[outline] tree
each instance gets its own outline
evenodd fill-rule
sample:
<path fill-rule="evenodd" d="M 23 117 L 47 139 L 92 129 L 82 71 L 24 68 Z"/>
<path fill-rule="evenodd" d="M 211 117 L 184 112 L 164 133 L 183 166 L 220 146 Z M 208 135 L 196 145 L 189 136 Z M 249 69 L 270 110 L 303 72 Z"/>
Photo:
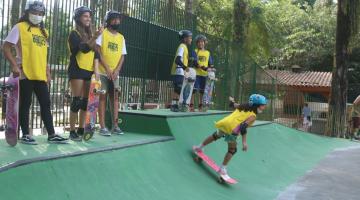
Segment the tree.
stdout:
<path fill-rule="evenodd" d="M 194 22 L 194 10 L 193 8 L 194 0 L 185 0 L 185 25 L 187 29 L 192 29 L 196 28 L 193 26 L 195 25 Z"/>
<path fill-rule="evenodd" d="M 357 34 L 360 15 L 359 11 L 360 9 L 360 2 L 357 0 L 338 0 L 337 24 L 336 33 L 336 45 L 335 52 L 336 50 L 332 79 L 332 87 L 329 104 L 328 119 L 327 121 L 326 134 L 331 136 L 340 137 L 345 137 L 346 121 L 346 106 L 347 102 L 348 82 L 349 51 L 349 45 L 352 38 Z"/>

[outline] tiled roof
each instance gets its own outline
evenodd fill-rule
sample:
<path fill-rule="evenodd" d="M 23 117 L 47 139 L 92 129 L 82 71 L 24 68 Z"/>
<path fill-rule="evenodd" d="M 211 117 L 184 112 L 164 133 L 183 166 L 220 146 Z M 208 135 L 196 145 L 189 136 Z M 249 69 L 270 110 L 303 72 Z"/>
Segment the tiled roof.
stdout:
<path fill-rule="evenodd" d="M 307 71 L 296 73 L 291 71 L 275 70 L 267 70 L 265 71 L 271 75 L 271 76 L 275 78 L 282 84 L 292 86 L 313 87 L 331 87 L 332 73 L 330 72 L 317 72 Z"/>

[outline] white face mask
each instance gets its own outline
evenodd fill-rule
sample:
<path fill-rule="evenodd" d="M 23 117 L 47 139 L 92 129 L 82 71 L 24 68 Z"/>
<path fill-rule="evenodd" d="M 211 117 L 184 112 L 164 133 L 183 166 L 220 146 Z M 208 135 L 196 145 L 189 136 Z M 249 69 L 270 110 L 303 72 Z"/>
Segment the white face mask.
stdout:
<path fill-rule="evenodd" d="M 43 16 L 33 15 L 35 14 L 29 14 L 29 20 L 32 24 L 37 25 L 42 22 L 43 18 Z"/>
<path fill-rule="evenodd" d="M 263 112 L 264 111 L 259 108 L 257 108 L 257 113 L 259 114 Z"/>

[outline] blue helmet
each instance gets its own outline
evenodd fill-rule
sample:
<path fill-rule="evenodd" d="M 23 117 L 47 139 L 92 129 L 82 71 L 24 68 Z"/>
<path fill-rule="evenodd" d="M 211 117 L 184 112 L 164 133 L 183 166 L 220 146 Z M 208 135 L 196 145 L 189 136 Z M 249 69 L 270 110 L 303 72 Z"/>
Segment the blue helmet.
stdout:
<path fill-rule="evenodd" d="M 266 97 L 262 96 L 264 95 L 256 94 L 252 94 L 249 98 L 249 104 L 252 105 L 265 105 L 267 104 L 267 100 Z"/>

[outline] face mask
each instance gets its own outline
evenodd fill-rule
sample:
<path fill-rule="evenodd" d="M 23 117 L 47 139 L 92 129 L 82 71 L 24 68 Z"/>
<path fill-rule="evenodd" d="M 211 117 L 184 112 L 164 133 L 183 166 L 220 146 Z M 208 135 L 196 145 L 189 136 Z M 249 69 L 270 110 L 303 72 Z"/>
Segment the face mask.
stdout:
<path fill-rule="evenodd" d="M 120 26 L 120 24 L 113 24 L 109 26 L 111 27 L 110 28 L 114 30 L 119 30 Z"/>
<path fill-rule="evenodd" d="M 33 15 L 34 14 L 29 14 L 29 20 L 32 24 L 37 25 L 42 22 L 43 18 L 43 16 Z"/>
<path fill-rule="evenodd" d="M 264 111 L 259 108 L 257 108 L 257 113 L 259 113 L 259 114 L 263 112 Z"/>

